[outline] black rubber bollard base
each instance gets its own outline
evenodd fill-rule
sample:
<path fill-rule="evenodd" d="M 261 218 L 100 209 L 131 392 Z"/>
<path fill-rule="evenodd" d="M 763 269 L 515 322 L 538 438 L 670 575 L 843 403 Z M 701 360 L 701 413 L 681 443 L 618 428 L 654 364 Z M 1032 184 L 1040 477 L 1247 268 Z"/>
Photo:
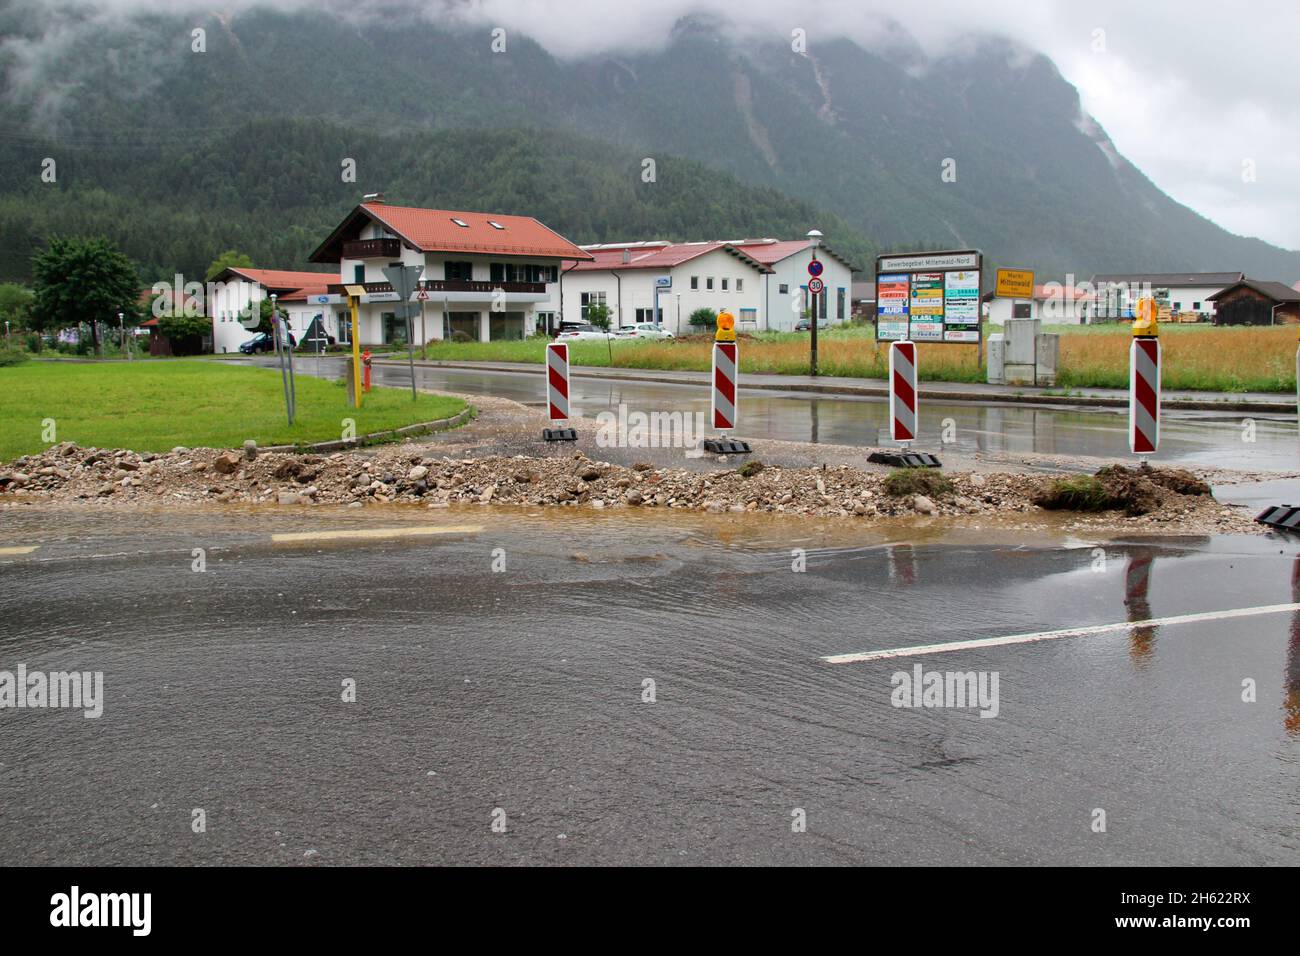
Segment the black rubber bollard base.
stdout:
<path fill-rule="evenodd" d="M 873 452 L 867 459 L 871 462 L 897 467 L 925 467 L 938 468 L 942 467 L 940 461 L 936 456 L 926 453 L 902 452 L 884 451 L 880 452 Z"/>

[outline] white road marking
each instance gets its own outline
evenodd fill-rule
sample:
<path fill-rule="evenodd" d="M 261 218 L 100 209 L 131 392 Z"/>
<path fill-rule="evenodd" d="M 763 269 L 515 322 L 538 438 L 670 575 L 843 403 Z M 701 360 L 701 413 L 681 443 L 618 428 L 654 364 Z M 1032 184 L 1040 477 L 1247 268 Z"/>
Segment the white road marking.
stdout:
<path fill-rule="evenodd" d="M 0 547 L 0 556 L 20 555 L 29 554 L 39 549 L 40 545 L 32 546 L 10 546 Z"/>
<path fill-rule="evenodd" d="M 1198 613 L 1107 624 L 995 637 L 863 652 L 826 656 L 820 659 L 831 664 L 855 663 L 949 652 L 1030 643 L 1112 632 L 1138 627 L 1151 627 L 1223 620 L 1261 615 L 1300 611 L 1300 602 Z"/>
<path fill-rule="evenodd" d="M 280 533 L 272 534 L 272 541 L 276 543 L 302 542 L 349 539 L 378 539 L 446 534 L 476 533 L 482 530 L 482 525 L 459 525 L 455 526 L 422 526 L 368 529 L 351 529 L 294 533 Z"/>

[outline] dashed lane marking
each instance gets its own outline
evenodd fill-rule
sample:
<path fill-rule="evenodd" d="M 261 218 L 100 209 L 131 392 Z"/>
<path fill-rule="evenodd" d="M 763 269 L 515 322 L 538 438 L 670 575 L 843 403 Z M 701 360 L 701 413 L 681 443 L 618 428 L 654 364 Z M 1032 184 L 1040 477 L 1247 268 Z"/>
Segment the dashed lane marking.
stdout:
<path fill-rule="evenodd" d="M 453 526 L 422 526 L 366 529 L 352 529 L 272 534 L 272 541 L 276 543 L 292 543 L 334 540 L 365 539 L 369 540 L 434 535 L 476 533 L 482 530 L 482 525 L 455 525 Z"/>

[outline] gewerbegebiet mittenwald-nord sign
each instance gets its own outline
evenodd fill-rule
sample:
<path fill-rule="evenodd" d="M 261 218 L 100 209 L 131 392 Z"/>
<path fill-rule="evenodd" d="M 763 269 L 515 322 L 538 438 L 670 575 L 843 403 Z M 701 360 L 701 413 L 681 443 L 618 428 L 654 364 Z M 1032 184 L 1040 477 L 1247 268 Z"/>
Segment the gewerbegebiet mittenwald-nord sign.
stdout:
<path fill-rule="evenodd" d="M 877 322 L 876 337 L 878 341 L 898 341 L 937 342 L 978 345 L 980 341 L 980 302 L 982 271 L 982 255 L 977 249 L 945 252 L 882 255 L 876 261 Z"/>

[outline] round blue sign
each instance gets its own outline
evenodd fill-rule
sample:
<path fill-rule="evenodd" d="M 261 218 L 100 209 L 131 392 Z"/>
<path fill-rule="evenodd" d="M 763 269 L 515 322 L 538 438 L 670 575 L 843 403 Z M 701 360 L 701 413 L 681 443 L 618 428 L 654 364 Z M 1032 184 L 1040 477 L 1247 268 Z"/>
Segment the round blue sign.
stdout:
<path fill-rule="evenodd" d="M 813 277 L 817 277 L 821 275 L 824 267 L 822 262 L 820 260 L 812 259 L 809 263 L 807 269 L 809 275 Z"/>

